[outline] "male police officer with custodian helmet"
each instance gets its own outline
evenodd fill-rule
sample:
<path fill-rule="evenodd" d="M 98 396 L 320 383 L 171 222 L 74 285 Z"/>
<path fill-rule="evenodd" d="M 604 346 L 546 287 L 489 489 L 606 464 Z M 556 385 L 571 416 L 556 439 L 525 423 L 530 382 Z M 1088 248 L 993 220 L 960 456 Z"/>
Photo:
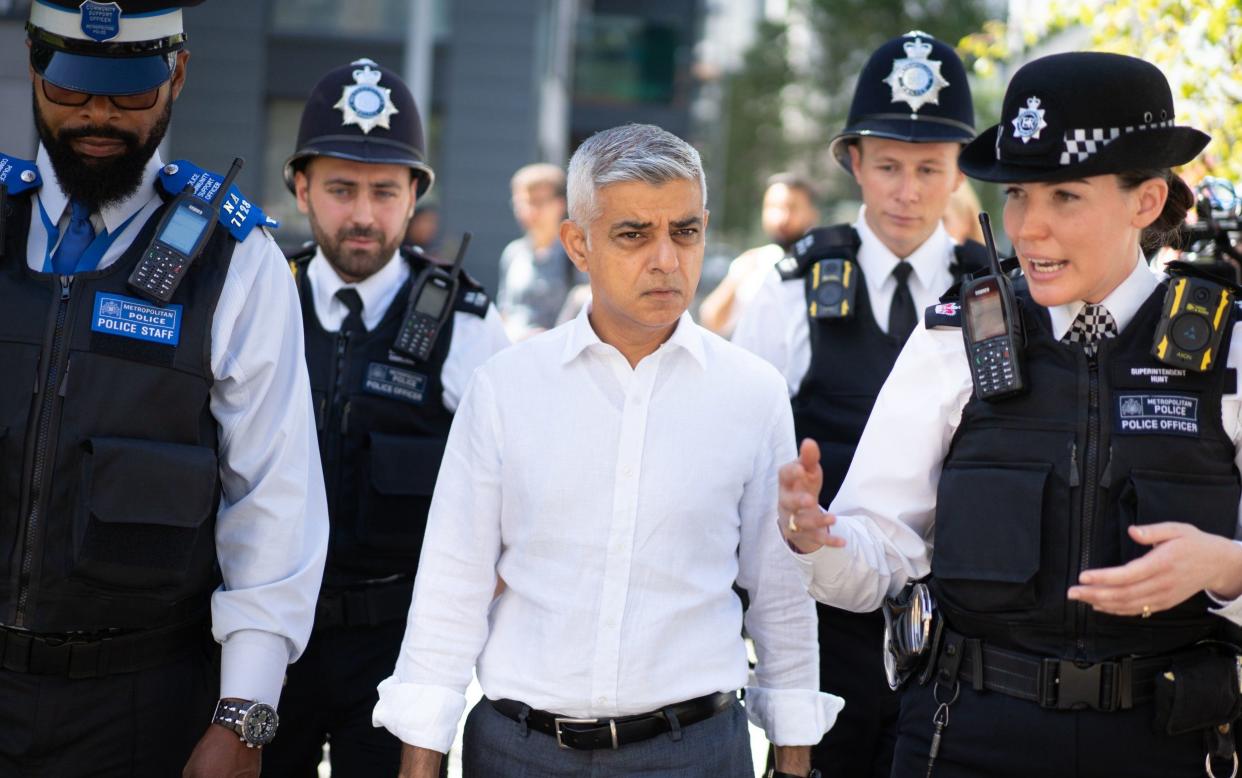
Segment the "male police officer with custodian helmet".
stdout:
<path fill-rule="evenodd" d="M 328 526 L 295 289 L 260 210 L 220 177 L 183 160 L 165 165 L 157 151 L 188 73 L 182 10 L 193 0 L 42 0 L 33 4 L 28 29 L 34 112 L 40 143 L 34 162 L 0 154 L 0 247 L 0 568 L 0 775 L 257 776 L 262 747 L 275 736 L 282 676 L 309 636 L 327 542 Z M 210 634 L 222 645 L 218 671 Z"/>
<path fill-rule="evenodd" d="M 315 776 L 325 739 L 330 741 L 333 776 L 396 775 L 400 759 L 400 741 L 370 722 L 378 683 L 391 673 L 401 644 L 428 508 L 454 412 L 473 369 L 509 343 L 499 315 L 479 285 L 463 273 L 457 276 L 416 249 L 400 248 L 417 199 L 430 189 L 435 175 L 424 158 L 422 125 L 413 97 L 398 75 L 366 58 L 328 72 L 314 88 L 303 112 L 296 149 L 285 167 L 286 181 L 310 223 L 317 244 L 293 258 L 305 324 L 306 350 L 329 501 L 331 536 L 324 582 L 308 652 L 290 671 L 280 713 L 283 719 L 282 740 L 265 755 L 265 776 Z"/>
<path fill-rule="evenodd" d="M 859 76 L 846 128 L 832 140 L 831 152 L 859 184 L 864 205 L 855 224 L 812 229 L 771 275 L 738 325 L 733 341 L 773 363 L 785 376 L 792 399 L 797 437 L 816 439 L 823 454 L 824 479 L 819 501 L 827 506 L 842 482 L 877 395 L 921 312 L 967 272 L 984 266 L 983 246 L 972 243 L 955 246 L 941 221 L 953 192 L 964 179 L 956 164 L 960 147 L 974 137 L 972 101 L 965 70 L 951 47 L 917 30 L 885 43 L 874 52 Z M 821 689 L 847 698 L 844 712 L 813 753 L 814 764 L 827 776 L 888 776 L 893 751 L 898 702 L 885 681 L 881 651 L 884 622 L 880 612 L 853 613 L 820 604 Z"/>

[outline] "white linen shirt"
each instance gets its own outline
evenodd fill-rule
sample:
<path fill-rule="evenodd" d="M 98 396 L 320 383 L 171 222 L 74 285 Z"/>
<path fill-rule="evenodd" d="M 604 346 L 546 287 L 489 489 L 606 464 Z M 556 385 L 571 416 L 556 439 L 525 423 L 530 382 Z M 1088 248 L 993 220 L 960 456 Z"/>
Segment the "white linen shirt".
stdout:
<path fill-rule="evenodd" d="M 349 310 L 335 295 L 342 288 L 356 288 L 363 303 L 362 320 L 367 330 L 374 329 L 384 317 L 399 290 L 410 276 L 410 265 L 402 259 L 399 251 L 378 271 L 360 282 L 349 284 L 343 281 L 318 248 L 307 269 L 307 279 L 310 283 L 315 314 L 323 328 L 330 332 L 338 332 Z M 456 410 L 468 380 L 475 369 L 492 355 L 511 344 L 496 307 L 489 305 L 486 316 L 481 318 L 471 313 L 454 312 L 452 335 L 448 353 L 441 369 L 442 397 L 445 408 L 451 412 Z"/>
<path fill-rule="evenodd" d="M 620 352 L 596 337 L 585 308 L 575 320 L 503 351 L 476 371 L 453 423 L 434 495 L 405 636 L 394 675 L 381 683 L 373 720 L 407 743 L 446 753 L 465 705 L 464 691 L 476 666 L 484 694 L 577 718 L 613 717 L 648 712 L 672 703 L 748 685 L 741 602 L 731 588 L 735 581 L 750 594 L 744 623 L 757 648 L 758 664 L 745 701 L 749 716 L 778 745 L 817 744 L 844 703 L 819 691 L 815 610 L 789 560 L 776 523 L 777 466 L 794 455 L 791 412 L 778 375 L 768 366 L 682 316 L 671 338 L 632 369 Z M 499 578 L 506 587 L 493 601 Z"/>
<path fill-rule="evenodd" d="M 810 366 L 811 356 L 810 334 L 803 279 L 784 280 L 773 267 L 743 313 L 732 336 L 732 342 L 759 356 L 774 366 L 785 378 L 789 397 L 796 395 Z M 907 282 L 918 314 L 938 301 L 954 282 L 950 267 L 955 259 L 953 242 L 941 222 L 930 237 L 905 259 L 913 268 Z M 886 333 L 891 302 L 897 283 L 891 272 L 901 260 L 886 247 L 866 223 L 864 206 L 853 226 L 861 241 L 856 259 L 865 279 L 869 300 L 877 325 Z"/>
<path fill-rule="evenodd" d="M 828 508 L 837 518 L 831 531 L 847 541 L 843 549 L 823 547 L 808 555 L 794 554 L 813 597 L 848 610 L 867 611 L 877 609 L 886 595 L 897 593 L 907 580 L 928 574 L 934 540 L 936 496 L 942 464 L 973 388 L 960 328 L 928 329 L 919 323 L 879 395 L 843 485 Z M 1126 280 L 1102 301 L 1122 331 L 1160 281 L 1140 257 Z M 1242 400 L 1237 393 L 1223 396 L 1222 423 L 1238 451 L 1234 463 L 1242 470 Z M 1049 308 L 1053 335 L 1060 339 L 1067 331 L 1085 303 L 1079 301 Z M 1235 326 L 1227 363 L 1231 367 L 1242 367 L 1242 323 Z M 1242 597 L 1215 612 L 1242 625 Z M 1241 519 L 1236 537 L 1242 537 Z"/>
<path fill-rule="evenodd" d="M 255 229 L 235 249 L 211 325 L 211 367 L 215 380 L 210 391 L 210 410 L 219 425 L 219 455 L 222 496 L 216 522 L 216 549 L 224 584 L 211 596 L 212 632 L 222 646 L 220 696 L 278 703 L 286 666 L 302 653 L 310 633 L 323 569 L 328 535 L 327 509 L 304 353 L 300 307 L 289 268 L 275 242 L 261 229 Z M 116 229 L 138 213 L 99 261 L 99 270 L 114 264 L 130 246 L 162 202 L 154 186 L 163 163 L 156 152 L 146 166 L 141 184 L 132 195 L 92 216 L 96 228 Z M 44 268 L 49 237 L 39 216 L 39 203 L 62 234 L 69 218 L 68 198 L 62 190 L 46 151 L 40 146 L 36 162 L 43 182 L 32 210 L 27 250 L 27 266 L 39 272 Z"/>

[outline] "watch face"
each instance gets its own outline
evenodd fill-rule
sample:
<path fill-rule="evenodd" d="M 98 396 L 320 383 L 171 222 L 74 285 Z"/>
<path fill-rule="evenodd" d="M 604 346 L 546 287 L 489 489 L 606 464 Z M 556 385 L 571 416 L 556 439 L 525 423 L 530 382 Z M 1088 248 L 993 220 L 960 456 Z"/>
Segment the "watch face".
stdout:
<path fill-rule="evenodd" d="M 278 716 L 276 710 L 271 706 L 264 703 L 256 703 L 244 715 L 242 722 L 242 730 L 241 734 L 247 743 L 257 746 L 266 745 L 272 741 L 275 736 L 278 724 Z"/>

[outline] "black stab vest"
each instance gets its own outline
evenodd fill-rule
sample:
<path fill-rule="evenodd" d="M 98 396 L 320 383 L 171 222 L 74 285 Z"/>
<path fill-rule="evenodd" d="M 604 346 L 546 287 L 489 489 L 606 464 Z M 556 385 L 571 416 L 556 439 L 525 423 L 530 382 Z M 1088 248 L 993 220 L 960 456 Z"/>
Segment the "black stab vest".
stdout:
<path fill-rule="evenodd" d="M 1232 443 L 1221 425 L 1221 399 L 1228 377 L 1224 358 L 1207 374 L 1169 369 L 1149 354 L 1167 284 L 1161 284 L 1117 338 L 1100 342 L 1098 357 L 1089 360 L 1080 346 L 1060 344 L 1052 335 L 1047 311 L 1020 290 L 1018 296 L 1029 341 L 1025 353 L 1030 386 L 1028 394 L 993 403 L 971 398 L 965 407 L 939 481 L 932 566 L 934 592 L 949 624 L 964 634 L 1023 651 L 1088 661 L 1168 652 L 1228 630 L 1227 621 L 1208 612 L 1210 601 L 1202 593 L 1149 619 L 1103 615 L 1065 597 L 1082 569 L 1117 566 L 1148 551 L 1128 538 L 1128 526 L 1167 521 L 1189 522 L 1206 532 L 1233 538 L 1241 492 Z M 1226 328 L 1220 354 L 1227 354 L 1233 324 Z"/>
<path fill-rule="evenodd" d="M 394 575 L 414 574 L 417 566 L 431 498 L 453 416 L 444 406 L 441 373 L 453 336 L 453 315 L 449 316 L 426 363 L 406 359 L 390 350 L 404 315 L 411 286 L 429 260 L 402 249 L 412 272 L 375 328 L 358 336 L 325 331 L 315 311 L 305 257 L 298 264 L 297 280 L 303 311 L 307 358 L 328 500 L 331 529 L 324 588 L 337 588 Z M 462 298 L 472 289 L 464 275 L 455 307 L 463 311 Z"/>
<path fill-rule="evenodd" d="M 875 320 L 864 275 L 856 263 L 859 277 L 856 283 L 855 314 L 847 319 L 809 319 L 811 355 L 809 367 L 792 402 L 797 441 L 812 437 L 819 444 L 824 477 L 820 497 L 821 504 L 827 506 L 841 486 L 874 403 L 901 350 L 901 343 L 881 329 Z M 968 243 L 955 248 L 955 261 L 951 267 L 955 285 L 967 274 L 985 266 L 986 258 L 978 244 Z"/>
<path fill-rule="evenodd" d="M 138 299 L 126 284 L 167 206 L 154 213 L 123 257 L 104 270 L 76 274 L 65 292 L 59 276 L 28 270 L 26 252 L 32 197 L 11 198 L 5 256 L 0 261 L 0 513 L 0 534 L 6 549 L 0 556 L 0 623 L 46 634 L 154 627 L 206 609 L 219 580 L 213 533 L 220 496 L 217 429 L 209 408 L 211 323 L 237 241 L 219 228 L 183 280 L 170 305 L 179 306 L 177 345 L 131 336 L 170 331 L 144 322 L 168 324 L 167 313 Z"/>

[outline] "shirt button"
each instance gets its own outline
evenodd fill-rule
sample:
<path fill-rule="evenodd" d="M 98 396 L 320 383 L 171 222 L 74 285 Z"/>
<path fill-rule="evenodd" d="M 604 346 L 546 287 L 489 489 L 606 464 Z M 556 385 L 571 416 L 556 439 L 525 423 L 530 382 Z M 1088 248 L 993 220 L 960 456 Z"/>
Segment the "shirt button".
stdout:
<path fill-rule="evenodd" d="M 633 472 L 633 468 L 630 466 L 625 466 L 622 471 L 623 475 L 628 478 L 628 477 L 632 476 Z"/>
<path fill-rule="evenodd" d="M 607 703 L 607 697 L 601 696 L 596 698 L 596 703 L 602 705 Z"/>
<path fill-rule="evenodd" d="M 641 406 L 643 403 L 643 397 L 635 395 L 630 398 L 631 404 L 635 406 Z"/>

